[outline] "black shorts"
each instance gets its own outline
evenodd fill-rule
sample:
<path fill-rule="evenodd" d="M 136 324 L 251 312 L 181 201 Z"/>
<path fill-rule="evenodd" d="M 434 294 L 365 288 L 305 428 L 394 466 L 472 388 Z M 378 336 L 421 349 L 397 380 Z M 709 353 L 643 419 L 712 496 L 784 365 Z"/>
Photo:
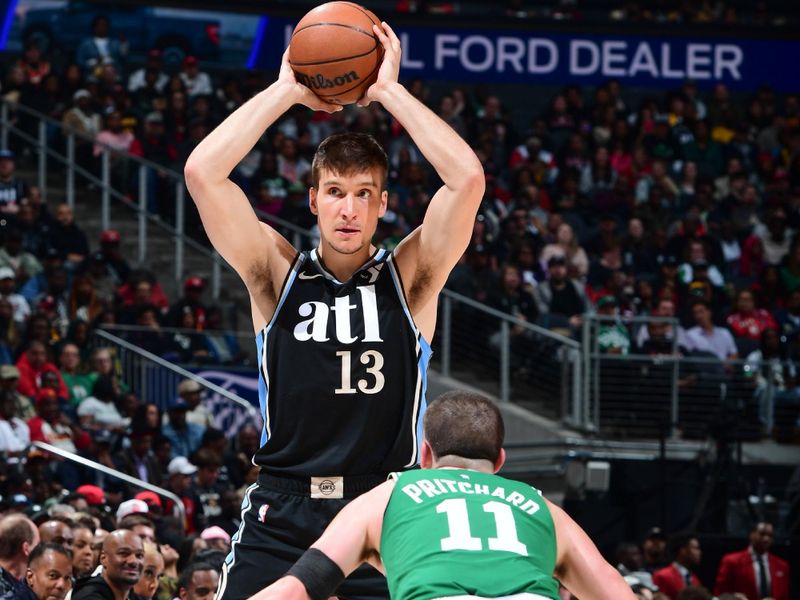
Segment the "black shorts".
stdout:
<path fill-rule="evenodd" d="M 345 499 L 311 499 L 308 481 L 271 477 L 262 472 L 257 483 L 247 489 L 242 506 L 242 521 L 238 531 L 232 538 L 231 551 L 224 564 L 215 600 L 244 600 L 283 576 L 309 546 L 316 541 L 333 518 L 352 498 L 382 482 L 386 477 L 372 476 L 354 479 L 345 478 Z M 341 584 L 336 594 L 341 600 L 389 600 L 389 595 L 384 576 L 369 565 L 362 565 Z M 348 481 L 353 481 L 354 485 L 348 490 Z"/>

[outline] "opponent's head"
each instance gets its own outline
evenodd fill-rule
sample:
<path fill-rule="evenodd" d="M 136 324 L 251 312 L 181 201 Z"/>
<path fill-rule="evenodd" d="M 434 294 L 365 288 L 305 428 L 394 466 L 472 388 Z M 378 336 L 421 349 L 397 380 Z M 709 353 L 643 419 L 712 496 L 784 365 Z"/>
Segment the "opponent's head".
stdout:
<path fill-rule="evenodd" d="M 313 159 L 311 172 L 312 184 L 309 194 L 310 211 L 318 217 L 321 243 L 335 252 L 352 255 L 369 246 L 379 218 L 385 213 L 388 196 L 385 190 L 388 168 L 388 160 L 385 152 L 373 137 L 358 133 L 343 133 L 330 136 L 321 143 Z"/>
<path fill-rule="evenodd" d="M 450 466 L 465 461 L 487 461 L 496 473 L 505 461 L 505 452 L 502 447 L 504 435 L 504 425 L 502 416 L 497 406 L 481 394 L 462 391 L 451 391 L 438 396 L 430 405 L 424 415 L 424 439 L 421 451 L 421 467 L 426 468 L 446 465 Z"/>

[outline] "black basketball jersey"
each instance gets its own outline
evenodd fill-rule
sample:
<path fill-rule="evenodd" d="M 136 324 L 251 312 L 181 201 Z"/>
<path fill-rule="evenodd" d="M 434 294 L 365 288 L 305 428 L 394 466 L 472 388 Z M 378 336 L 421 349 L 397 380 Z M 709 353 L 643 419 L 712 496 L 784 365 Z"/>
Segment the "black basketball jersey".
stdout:
<path fill-rule="evenodd" d="M 272 319 L 257 336 L 259 368 L 259 397 L 264 424 L 261 444 L 253 462 L 272 473 L 299 476 L 330 476 L 386 473 L 416 465 L 421 438 L 430 347 L 413 322 L 392 253 L 381 249 L 346 282 L 340 282 L 325 268 L 315 250 L 298 255 L 286 279 Z"/>

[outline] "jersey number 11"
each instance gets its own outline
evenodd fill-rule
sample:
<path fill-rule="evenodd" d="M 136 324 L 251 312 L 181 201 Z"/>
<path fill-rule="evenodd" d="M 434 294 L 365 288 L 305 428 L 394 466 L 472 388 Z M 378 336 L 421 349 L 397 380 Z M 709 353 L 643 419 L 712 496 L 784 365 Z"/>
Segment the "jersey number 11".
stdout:
<path fill-rule="evenodd" d="M 446 513 L 449 531 L 449 536 L 440 540 L 442 551 L 460 550 L 479 551 L 483 550 L 483 542 L 480 538 L 472 536 L 466 500 L 462 498 L 451 498 L 441 502 L 436 506 L 437 513 Z M 484 512 L 493 514 L 496 528 L 496 537 L 490 537 L 487 541 L 489 550 L 512 552 L 524 556 L 528 556 L 527 546 L 518 540 L 518 535 L 511 506 L 497 501 L 490 501 L 481 505 Z"/>

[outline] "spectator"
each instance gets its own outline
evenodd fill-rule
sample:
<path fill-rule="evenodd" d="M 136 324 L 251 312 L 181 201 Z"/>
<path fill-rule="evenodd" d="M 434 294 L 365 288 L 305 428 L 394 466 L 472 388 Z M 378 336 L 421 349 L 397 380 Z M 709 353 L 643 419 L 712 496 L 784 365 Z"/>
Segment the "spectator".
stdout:
<path fill-rule="evenodd" d="M 589 263 L 585 251 L 579 245 L 572 228 L 569 224 L 563 223 L 558 228 L 556 242 L 545 246 L 541 253 L 540 260 L 543 265 L 548 265 L 551 258 L 555 256 L 562 256 L 566 258 L 568 270 L 572 277 L 579 279 L 583 279 L 588 274 L 589 268 Z"/>
<path fill-rule="evenodd" d="M 666 549 L 667 543 L 666 537 L 660 527 L 653 527 L 647 533 L 642 544 L 643 566 L 644 570 L 651 573 L 662 568 L 668 564 Z"/>
<path fill-rule="evenodd" d="M 736 310 L 728 316 L 726 322 L 728 327 L 736 338 L 746 338 L 757 341 L 761 340 L 763 332 L 767 329 L 777 330 L 777 323 L 769 312 L 761 308 L 756 308 L 755 301 L 752 291 L 744 289 L 738 291 L 736 295 Z"/>
<path fill-rule="evenodd" d="M 180 79 L 185 86 L 187 95 L 191 98 L 198 96 L 211 96 L 213 93 L 213 87 L 210 76 L 206 72 L 200 71 L 198 60 L 195 56 L 186 56 L 183 61 L 183 68 L 180 74 Z"/>
<path fill-rule="evenodd" d="M 28 252 L 22 250 L 22 236 L 19 230 L 12 229 L 6 232 L 4 244 L 0 251 L 0 267 L 10 267 L 14 272 L 19 284 L 23 284 L 30 278 L 39 274 L 42 270 L 42 265 L 35 256 Z"/>
<path fill-rule="evenodd" d="M 2 392 L 0 396 L 0 451 L 6 458 L 7 462 L 17 462 L 20 456 L 26 453 L 31 440 L 28 425 L 21 419 L 16 416 L 17 410 L 16 398 L 10 392 Z"/>
<path fill-rule="evenodd" d="M 612 321 L 604 320 L 599 321 L 597 332 L 597 343 L 601 352 L 616 354 L 628 354 L 630 349 L 630 337 L 628 331 L 617 319 Z M 599 316 L 606 317 L 618 317 L 618 304 L 616 298 L 611 295 L 607 295 L 600 298 L 597 303 L 597 312 Z"/>
<path fill-rule="evenodd" d="M 180 326 L 179 324 L 182 320 L 184 308 L 188 307 L 194 315 L 197 330 L 201 331 L 205 329 L 206 312 L 207 310 L 202 301 L 202 295 L 206 287 L 206 282 L 201 277 L 193 276 L 186 279 L 183 286 L 184 294 L 177 302 L 173 304 L 167 315 L 167 321 L 175 326 Z"/>
<path fill-rule="evenodd" d="M 0 597 L 3 600 L 63 600 L 72 587 L 72 557 L 70 552 L 59 545 L 43 542 L 31 551 L 24 580 L 20 582 L 16 588 Z"/>
<path fill-rule="evenodd" d="M 158 93 L 163 93 L 170 78 L 163 71 L 162 56 L 161 51 L 157 48 L 151 48 L 147 53 L 145 64 L 139 69 L 135 71 L 129 76 L 127 90 L 132 94 L 148 86 L 147 79 L 150 72 L 155 74 L 153 86 Z"/>
<path fill-rule="evenodd" d="M 280 175 L 291 183 L 301 182 L 311 169 L 311 164 L 298 153 L 296 140 L 289 137 L 284 137 L 280 145 L 279 152 L 277 159 L 278 171 Z"/>
<path fill-rule="evenodd" d="M 210 549 L 218 550 L 222 552 L 226 555 L 230 552 L 231 538 L 227 532 L 218 526 L 212 526 L 203 530 L 200 537 L 207 541 Z"/>
<path fill-rule="evenodd" d="M 759 600 L 763 598 L 772 598 L 776 600 L 790 600 L 789 590 L 790 574 L 789 563 L 770 552 L 774 537 L 773 525 L 768 522 L 757 522 L 750 531 L 750 544 L 747 549 L 723 555 L 717 574 L 713 592 L 718 596 L 725 593 L 745 595 L 748 600 Z"/>
<path fill-rule="evenodd" d="M 117 600 L 128 600 L 132 589 L 139 580 L 143 569 L 144 551 L 141 539 L 130 530 L 117 530 L 108 534 L 103 541 L 100 557 L 100 563 L 103 568 L 100 574 L 85 580 L 77 582 L 71 600 L 106 600 L 110 598 Z"/>
<path fill-rule="evenodd" d="M 769 424 L 768 412 L 769 408 L 783 405 L 794 406 L 800 406 L 800 390 L 797 386 L 797 367 L 794 361 L 787 358 L 785 350 L 781 343 L 777 329 L 770 329 L 763 330 L 760 347 L 749 354 L 746 359 L 745 374 L 755 378 L 755 388 L 754 395 L 758 402 L 760 422 L 764 425 Z"/>
<path fill-rule="evenodd" d="M 119 396 L 119 388 L 114 377 L 107 375 L 99 375 L 92 388 L 92 395 L 81 402 L 77 410 L 77 414 L 80 419 L 81 426 L 89 430 L 108 429 L 112 431 L 121 432 L 129 424 L 129 419 L 123 418 L 116 407 L 115 402 Z"/>
<path fill-rule="evenodd" d="M 221 495 L 225 488 L 218 481 L 222 462 L 221 457 L 206 448 L 197 452 L 194 462 L 198 469 L 195 477 L 195 481 L 191 489 L 191 494 L 199 499 L 203 525 L 208 525 L 209 521 L 217 518 L 222 514 Z"/>
<path fill-rule="evenodd" d="M 86 235 L 75 222 L 72 208 L 66 203 L 62 203 L 57 206 L 55 216 L 55 223 L 49 228 L 49 242 L 66 260 L 66 265 L 68 269 L 72 270 L 89 255 L 89 248 Z"/>
<path fill-rule="evenodd" d="M 218 569 L 207 563 L 191 563 L 181 574 L 178 587 L 179 593 L 181 600 L 210 600 L 213 596 L 218 585 L 219 578 Z"/>
<path fill-rule="evenodd" d="M 548 262 L 548 279 L 537 286 L 534 291 L 534 296 L 540 316 L 546 315 L 550 317 L 550 326 L 554 327 L 565 326 L 575 328 L 579 327 L 581 322 L 581 315 L 587 311 L 589 307 L 584 288 L 576 281 L 567 277 L 567 262 L 563 256 L 552 256 Z M 562 317 L 563 323 L 553 319 L 556 315 Z"/>
<path fill-rule="evenodd" d="M 100 252 L 95 252 L 89 256 L 85 262 L 81 265 L 80 271 L 91 281 L 97 300 L 105 306 L 111 306 L 114 297 L 117 284 L 112 275 L 111 269 L 106 264 L 105 256 Z"/>
<path fill-rule="evenodd" d="M 58 545 L 71 553 L 74 543 L 74 538 L 71 525 L 68 519 L 61 520 L 51 519 L 39 525 L 39 534 L 41 543 L 48 543 Z"/>
<path fill-rule="evenodd" d="M 94 526 L 88 524 L 86 520 L 77 520 L 73 526 L 72 530 L 74 543 L 73 544 L 73 575 L 76 579 L 81 577 L 90 576 L 96 567 L 96 563 L 93 549 L 92 549 L 94 537 Z"/>
<path fill-rule="evenodd" d="M 202 404 L 202 396 L 203 388 L 195 379 L 184 379 L 179 383 L 177 391 L 179 398 L 186 404 L 187 408 L 186 419 L 187 423 L 192 423 L 204 429 L 214 426 L 214 422 L 213 417 L 206 407 Z"/>
<path fill-rule="evenodd" d="M 29 398 L 19 393 L 17 389 L 20 373 L 16 366 L 12 365 L 0 365 L 0 394 L 10 394 L 15 398 L 16 406 L 16 416 L 24 420 L 28 420 L 36 414 L 34 408 L 33 404 Z"/>
<path fill-rule="evenodd" d="M 224 327 L 222 309 L 217 306 L 212 306 L 207 309 L 204 337 L 209 355 L 209 360 L 215 364 L 248 364 L 248 353 L 240 348 L 237 337 Z"/>
<path fill-rule="evenodd" d="M 144 554 L 142 576 L 133 588 L 133 592 L 144 600 L 152 600 L 159 588 L 160 581 L 165 572 L 164 559 L 159 550 L 157 545 L 153 543 L 144 543 Z"/>
<path fill-rule="evenodd" d="M 80 89 L 73 94 L 73 106 L 65 112 L 62 118 L 62 133 L 65 137 L 71 134 L 75 134 L 75 146 L 76 162 L 85 169 L 90 169 L 92 165 L 93 140 L 100 130 L 102 123 L 100 115 L 96 113 L 92 105 L 91 94 L 87 89 Z"/>
<path fill-rule="evenodd" d="M 712 320 L 712 313 L 708 304 L 700 299 L 692 304 L 692 316 L 696 325 L 687 331 L 687 338 L 688 350 L 708 352 L 712 353 L 722 361 L 733 360 L 739 356 L 732 334 L 727 329 L 715 326 Z"/>
<path fill-rule="evenodd" d="M 687 533 L 685 534 L 676 534 L 669 542 L 669 552 L 673 559 L 672 564 L 653 573 L 653 581 L 663 593 L 673 600 L 677 598 L 679 592 L 687 586 L 701 586 L 701 581 L 691 570 L 700 564 L 701 558 L 701 550 L 699 541 L 694 534 Z"/>
<path fill-rule="evenodd" d="M 765 224 L 761 224 L 756 227 L 754 232 L 762 241 L 764 248 L 764 257 L 767 264 L 774 265 L 780 264 L 784 257 L 788 254 L 791 241 L 794 232 L 788 229 L 787 225 L 785 212 L 781 209 L 774 209 L 769 213 Z"/>
<path fill-rule="evenodd" d="M 118 231 L 111 229 L 102 232 L 100 239 L 100 252 L 106 267 L 110 273 L 116 285 L 121 285 L 127 282 L 131 270 L 120 250 L 121 237 Z"/>
<path fill-rule="evenodd" d="M 72 406 L 76 406 L 89 396 L 93 383 L 92 376 L 81 368 L 81 360 L 80 351 L 77 345 L 68 342 L 61 347 L 61 351 L 58 356 L 58 363 L 59 369 L 69 392 L 69 401 Z"/>
<path fill-rule="evenodd" d="M 29 303 L 32 303 L 44 293 L 47 287 L 48 281 L 51 273 L 64 268 L 64 261 L 59 251 L 51 247 L 45 249 L 41 267 L 37 273 L 25 282 L 20 289 L 20 294 L 24 296 Z"/>
<path fill-rule="evenodd" d="M 652 580 L 652 574 L 643 569 L 643 562 L 642 553 L 637 544 L 628 542 L 618 545 L 616 553 L 617 565 L 617 570 L 624 576 L 630 576 L 634 577 L 641 583 L 650 588 L 654 587 Z"/>
<path fill-rule="evenodd" d="M 26 184 L 16 176 L 16 171 L 15 156 L 14 152 L 8 149 L 0 149 L 0 213 L 9 214 L 16 214 L 22 201 L 27 195 L 28 190 Z"/>
<path fill-rule="evenodd" d="M 24 296 L 15 292 L 16 286 L 16 276 L 14 270 L 10 267 L 0 267 L 0 298 L 9 302 L 13 309 L 13 320 L 16 327 L 21 329 L 27 320 L 31 313 L 30 307 Z"/>
<path fill-rule="evenodd" d="M 677 346 L 684 348 L 690 347 L 686 337 L 686 330 L 680 325 L 665 324 L 665 328 L 663 334 L 667 340 L 671 340 L 677 336 Z M 655 309 L 652 316 L 668 318 L 675 318 L 675 304 L 671 299 L 663 298 L 658 303 Z M 645 347 L 649 337 L 649 333 L 646 326 L 641 326 L 636 335 L 636 345 L 639 349 Z"/>
<path fill-rule="evenodd" d="M 29 343 L 26 350 L 16 364 L 20 374 L 17 390 L 28 397 L 36 397 L 42 388 L 42 375 L 47 372 L 54 372 L 58 380 L 58 387 L 57 392 L 59 397 L 67 398 L 69 393 L 57 367 L 47 360 L 47 349 L 41 341 L 34 340 Z"/>
<path fill-rule="evenodd" d="M 59 408 L 59 402 L 56 394 L 52 390 L 46 389 L 39 393 L 36 399 L 36 405 L 37 415 L 28 421 L 28 426 L 30 430 L 31 440 L 44 442 L 72 453 L 76 453 L 76 439 L 79 444 L 84 446 L 88 444 L 88 439 L 85 433 L 76 426 Z"/>
<path fill-rule="evenodd" d="M 193 533 L 199 529 L 199 522 L 202 517 L 202 508 L 198 500 L 191 491 L 192 477 L 199 470 L 185 456 L 177 456 L 168 463 L 166 488 L 183 500 L 185 511 L 185 519 L 184 528 L 187 533 Z M 176 511 L 174 503 L 168 499 L 164 508 L 165 514 L 171 514 Z"/>
<path fill-rule="evenodd" d="M 240 510 L 242 498 L 236 490 L 229 489 L 222 492 L 221 500 L 221 510 L 218 516 L 208 521 L 211 526 L 221 530 L 228 534 L 227 542 L 230 546 L 230 537 L 236 533 L 241 525 L 241 512 Z M 209 544 L 214 545 L 210 539 Z M 227 552 L 230 548 L 224 551 Z"/>
<path fill-rule="evenodd" d="M 128 153 L 135 139 L 134 135 L 130 130 L 123 128 L 123 114 L 118 110 L 113 110 L 105 116 L 104 125 L 95 137 L 93 149 L 93 156 L 96 158 L 100 156 L 106 148 L 119 153 Z M 112 153 L 110 157 L 113 165 L 119 164 L 122 157 Z"/>
<path fill-rule="evenodd" d="M 190 407 L 183 398 L 179 397 L 170 403 L 167 411 L 168 421 L 162 428 L 162 434 L 172 443 L 172 457 L 180 456 L 189 457 L 198 449 L 204 432 L 204 428 L 194 423 L 187 422 L 187 413 Z"/>
<path fill-rule="evenodd" d="M 39 543 L 39 535 L 38 530 L 32 521 L 22 515 L 6 515 L 0 521 L 0 596 L 9 592 L 16 587 L 25 574 L 29 556 L 31 552 Z"/>
<path fill-rule="evenodd" d="M 68 302 L 68 317 L 71 323 L 77 320 L 84 321 L 88 323 L 94 322 L 104 309 L 104 305 L 97 296 L 91 278 L 86 275 L 76 275 L 73 280 Z"/>
<path fill-rule="evenodd" d="M 124 529 L 129 530 L 136 534 L 144 543 L 155 543 L 155 530 L 153 522 L 149 517 L 149 505 L 141 499 L 136 498 L 123 502 L 118 508 L 117 513 L 118 529 Z"/>
<path fill-rule="evenodd" d="M 115 463 L 120 471 L 149 483 L 157 485 L 161 482 L 162 474 L 160 465 L 152 450 L 153 435 L 152 430 L 137 424 L 129 434 L 131 444 L 130 448 L 120 451 L 115 458 Z M 134 491 L 130 488 L 129 492 Z"/>
<path fill-rule="evenodd" d="M 104 60 L 110 60 L 117 70 L 122 69 L 127 51 L 127 44 L 118 39 L 110 38 L 111 23 L 109 18 L 105 15 L 97 15 L 92 22 L 91 27 L 92 35 L 83 39 L 77 49 L 76 54 L 76 62 L 83 71 L 87 78 L 95 78 L 99 76 Z"/>

